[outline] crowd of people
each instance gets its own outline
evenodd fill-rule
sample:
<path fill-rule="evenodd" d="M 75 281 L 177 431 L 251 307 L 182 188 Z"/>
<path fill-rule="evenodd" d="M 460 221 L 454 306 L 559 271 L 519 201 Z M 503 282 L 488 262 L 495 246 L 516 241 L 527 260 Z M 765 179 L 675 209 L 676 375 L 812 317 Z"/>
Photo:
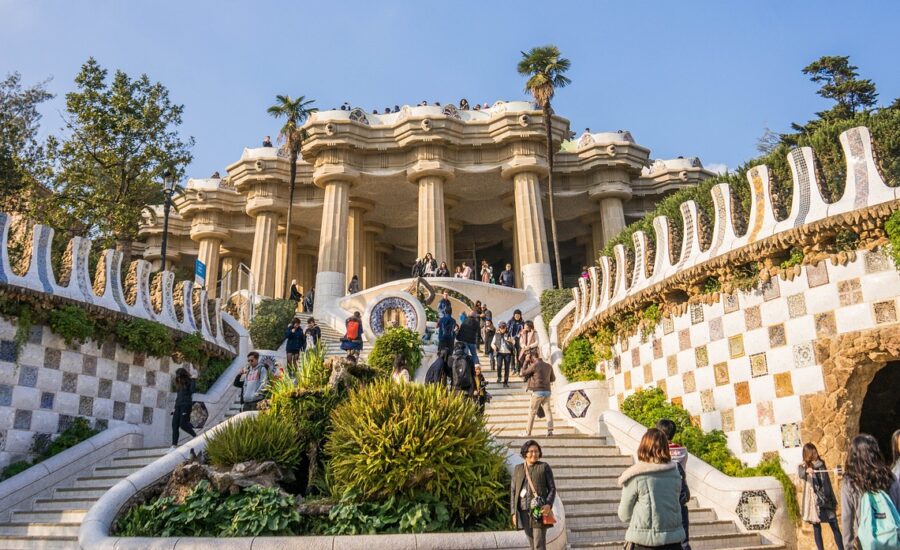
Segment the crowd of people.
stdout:
<path fill-rule="evenodd" d="M 486 260 L 482 260 L 477 271 L 469 261 L 464 261 L 455 267 L 452 275 L 446 261 L 437 261 L 429 251 L 424 257 L 416 259 L 411 268 L 411 277 L 449 277 L 473 280 L 479 280 L 484 283 L 497 284 L 508 287 L 515 287 L 515 276 L 511 264 L 507 263 L 499 275 L 499 277 L 495 277 L 493 268 Z"/>
<path fill-rule="evenodd" d="M 466 98 L 461 98 L 458 103 L 458 110 L 470 110 L 477 111 L 490 109 L 490 105 L 488 102 L 480 103 L 476 102 L 472 106 Z M 400 112 L 401 108 L 399 104 L 395 104 L 393 107 L 387 106 L 383 108 L 380 113 L 378 109 L 372 109 L 371 114 L 389 114 Z M 345 101 L 339 108 L 335 108 L 332 110 L 351 111 L 355 109 L 350 103 Z M 426 100 L 422 100 L 416 106 L 427 106 L 431 105 L 439 107 L 443 105 L 438 100 L 430 103 Z"/>

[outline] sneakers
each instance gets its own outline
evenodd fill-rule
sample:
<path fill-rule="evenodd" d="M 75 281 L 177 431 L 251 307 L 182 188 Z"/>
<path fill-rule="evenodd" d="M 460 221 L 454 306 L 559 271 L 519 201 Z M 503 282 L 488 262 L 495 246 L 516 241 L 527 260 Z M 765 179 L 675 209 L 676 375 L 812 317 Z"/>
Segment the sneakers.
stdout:
<path fill-rule="evenodd" d="M 503 387 L 505 388 L 509 388 L 509 384 L 507 383 L 503 383 Z"/>
<path fill-rule="evenodd" d="M 521 432 L 519 435 L 519 437 L 526 437 L 530 438 L 531 436 L 531 434 L 526 432 Z"/>
<path fill-rule="evenodd" d="M 553 435 L 553 430 L 548 430 L 547 435 L 547 437 L 552 437 Z"/>
<path fill-rule="evenodd" d="M 169 452 L 173 451 L 177 449 L 177 447 L 173 445 L 169 447 L 168 452 Z"/>

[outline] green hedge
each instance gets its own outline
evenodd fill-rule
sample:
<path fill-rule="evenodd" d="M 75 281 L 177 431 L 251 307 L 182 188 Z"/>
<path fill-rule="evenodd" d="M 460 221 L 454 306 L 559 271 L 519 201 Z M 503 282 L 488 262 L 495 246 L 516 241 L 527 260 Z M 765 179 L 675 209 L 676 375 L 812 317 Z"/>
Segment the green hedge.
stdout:
<path fill-rule="evenodd" d="M 269 299 L 261 302 L 258 307 L 255 316 L 251 321 L 248 329 L 254 346 L 259 349 L 276 350 L 284 340 L 284 332 L 296 313 L 296 302 L 289 300 Z"/>
<path fill-rule="evenodd" d="M 652 427 L 661 419 L 668 418 L 676 424 L 677 430 L 674 441 L 686 447 L 688 451 L 725 474 L 734 477 L 772 476 L 777 478 L 784 489 L 789 516 L 794 523 L 799 521 L 800 513 L 794 484 L 784 471 L 777 454 L 763 459 L 756 467 L 747 467 L 728 450 L 726 434 L 719 430 L 707 432 L 692 424 L 690 413 L 683 408 L 668 402 L 664 392 L 657 387 L 643 390 L 639 390 L 624 400 L 621 409 L 622 413 L 645 426 Z"/>
<path fill-rule="evenodd" d="M 392 372 L 395 354 L 400 354 L 404 356 L 409 371 L 412 377 L 420 365 L 423 355 L 421 338 L 418 332 L 402 327 L 394 327 L 386 330 L 382 335 L 378 336 L 371 352 L 367 358 L 368 366 L 380 372 L 387 374 Z"/>
<path fill-rule="evenodd" d="M 558 314 L 560 310 L 573 300 L 573 295 L 571 289 L 549 289 L 543 291 L 540 298 L 541 306 L 541 314 L 544 324 L 548 326 L 554 317 Z"/>
<path fill-rule="evenodd" d="M 0 474 L 0 480 L 4 480 L 25 470 L 36 464 L 45 460 L 101 432 L 91 428 L 88 420 L 82 417 L 75 417 L 68 427 L 49 443 L 46 447 L 38 448 L 33 446 L 32 451 L 36 454 L 31 461 L 17 461 L 6 466 Z"/>
<path fill-rule="evenodd" d="M 885 224 L 885 231 L 889 240 L 889 248 L 888 253 L 893 260 L 896 268 L 900 270 L 900 210 L 898 210 L 889 217 Z"/>
<path fill-rule="evenodd" d="M 560 369 L 569 382 L 576 382 L 594 380 L 603 380 L 605 377 L 603 373 L 596 372 L 596 364 L 598 360 L 598 355 L 591 343 L 586 337 L 579 337 L 571 342 L 564 350 Z"/>

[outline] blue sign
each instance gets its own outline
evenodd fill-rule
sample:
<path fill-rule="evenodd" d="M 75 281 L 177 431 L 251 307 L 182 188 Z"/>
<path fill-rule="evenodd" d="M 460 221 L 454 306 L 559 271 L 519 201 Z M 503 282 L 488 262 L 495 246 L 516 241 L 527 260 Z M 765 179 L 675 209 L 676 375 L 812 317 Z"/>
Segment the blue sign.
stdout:
<path fill-rule="evenodd" d="M 195 283 L 200 286 L 205 286 L 206 276 L 206 265 L 201 261 L 198 258 L 195 262 Z"/>

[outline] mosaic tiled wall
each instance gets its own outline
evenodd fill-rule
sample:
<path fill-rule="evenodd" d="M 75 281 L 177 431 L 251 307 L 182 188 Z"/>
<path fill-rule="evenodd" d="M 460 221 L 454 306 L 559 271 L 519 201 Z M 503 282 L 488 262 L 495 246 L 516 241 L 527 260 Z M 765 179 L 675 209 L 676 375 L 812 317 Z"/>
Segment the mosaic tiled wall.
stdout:
<path fill-rule="evenodd" d="M 900 275 L 889 258 L 878 252 L 859 252 L 855 261 L 839 267 L 825 261 L 813 266 L 804 266 L 800 275 L 792 280 L 774 279 L 756 291 L 725 295 L 714 305 L 692 304 L 685 315 L 663 320 L 643 343 L 639 334 L 616 346 L 614 358 L 602 364 L 610 381 L 611 407 L 615 408 L 639 387 L 661 387 L 672 402 L 683 404 L 704 430 L 720 429 L 726 433 L 730 449 L 744 461 L 755 465 L 764 453 L 776 451 L 791 465 L 801 460 L 799 425 L 802 419 L 800 396 L 825 390 L 820 361 L 816 358 L 813 344 L 816 339 L 897 323 L 900 292 Z"/>
<path fill-rule="evenodd" d="M 112 343 L 98 346 L 94 341 L 70 348 L 46 327 L 36 326 L 32 328 L 28 341 L 18 355 L 13 339 L 17 326 L 0 318 L 0 467 L 28 456 L 36 438 L 49 438 L 65 429 L 73 418 L 80 416 L 90 419 L 92 424 L 101 428 L 127 423 L 144 426 L 147 444 L 161 444 L 169 433 L 170 415 L 171 375 L 180 366 L 168 360 L 134 354 Z"/>

